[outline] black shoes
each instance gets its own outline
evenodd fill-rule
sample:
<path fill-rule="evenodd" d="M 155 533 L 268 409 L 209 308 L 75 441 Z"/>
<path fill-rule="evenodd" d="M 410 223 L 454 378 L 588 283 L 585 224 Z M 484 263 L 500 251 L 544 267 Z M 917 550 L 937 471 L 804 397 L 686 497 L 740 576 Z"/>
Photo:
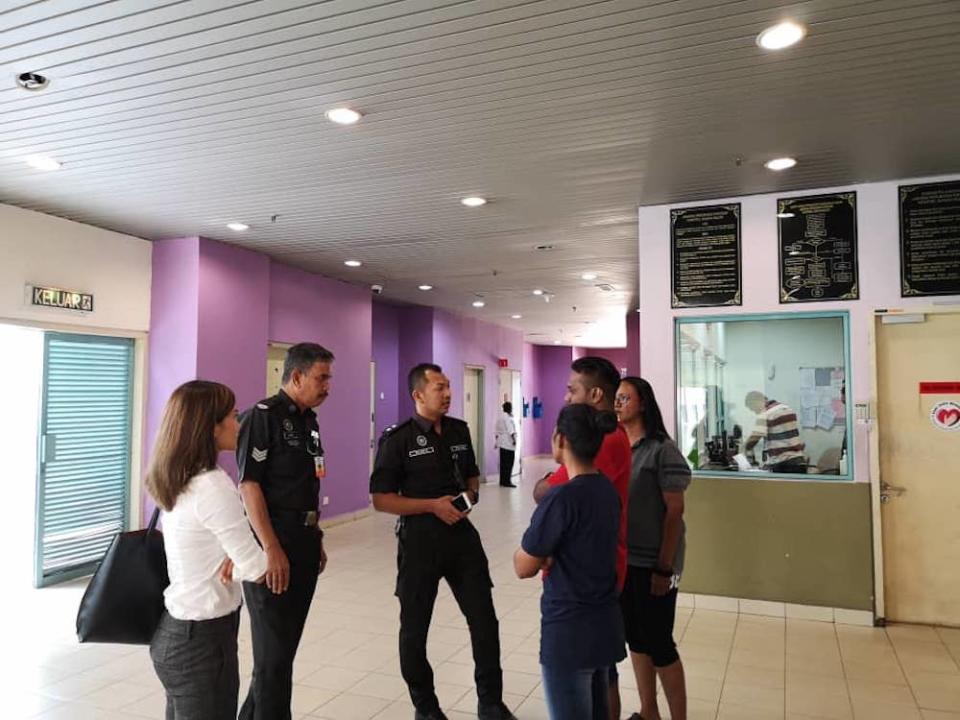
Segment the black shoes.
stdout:
<path fill-rule="evenodd" d="M 482 706 L 478 706 L 478 716 L 479 720 L 518 720 L 503 702 L 494 705 Z"/>
<path fill-rule="evenodd" d="M 510 483 L 505 484 L 501 483 L 500 485 L 501 487 L 514 488 L 518 487 L 516 484 Z"/>
<path fill-rule="evenodd" d="M 426 712 L 415 711 L 415 720 L 448 720 L 446 715 L 439 709 Z"/>

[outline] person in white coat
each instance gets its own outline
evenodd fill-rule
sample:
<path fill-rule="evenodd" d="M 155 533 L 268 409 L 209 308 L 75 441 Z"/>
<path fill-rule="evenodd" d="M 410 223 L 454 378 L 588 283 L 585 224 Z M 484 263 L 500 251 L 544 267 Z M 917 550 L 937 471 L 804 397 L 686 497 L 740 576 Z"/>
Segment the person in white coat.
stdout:
<path fill-rule="evenodd" d="M 497 420 L 495 432 L 496 436 L 496 446 L 499 450 L 499 465 L 500 485 L 504 487 L 516 487 L 511 480 L 516 450 L 516 427 L 512 415 L 512 405 L 509 401 L 502 404 L 502 412 Z"/>

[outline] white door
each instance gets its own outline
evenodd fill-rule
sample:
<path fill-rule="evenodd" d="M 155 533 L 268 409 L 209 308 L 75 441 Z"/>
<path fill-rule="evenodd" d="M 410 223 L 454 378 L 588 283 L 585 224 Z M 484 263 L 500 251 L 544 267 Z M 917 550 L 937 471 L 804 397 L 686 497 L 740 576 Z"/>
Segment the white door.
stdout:
<path fill-rule="evenodd" d="M 477 464 L 480 469 L 481 479 L 484 475 L 483 470 L 483 460 L 484 456 L 483 447 L 483 369 L 467 367 L 464 373 L 464 415 L 463 419 L 468 423 L 471 439 L 476 456 Z"/>
<path fill-rule="evenodd" d="M 521 424 L 522 420 L 522 396 L 520 376 L 520 371 L 508 369 L 501 369 L 499 375 L 498 417 L 503 402 L 510 402 L 512 406 L 512 416 L 517 430 L 516 441 L 515 459 L 512 476 L 516 477 L 521 474 L 522 442 Z"/>
<path fill-rule="evenodd" d="M 928 313 L 922 322 L 889 324 L 877 323 L 877 414 L 879 438 L 885 617 L 895 621 L 960 626 L 960 574 L 957 570 L 960 552 L 960 474 L 957 464 L 960 448 L 960 313 Z"/>

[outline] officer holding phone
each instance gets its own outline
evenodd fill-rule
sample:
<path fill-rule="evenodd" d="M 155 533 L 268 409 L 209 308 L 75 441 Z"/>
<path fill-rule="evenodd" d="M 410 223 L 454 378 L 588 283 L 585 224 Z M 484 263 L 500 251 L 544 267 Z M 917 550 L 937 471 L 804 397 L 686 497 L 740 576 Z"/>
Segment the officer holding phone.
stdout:
<path fill-rule="evenodd" d="M 415 720 L 446 720 L 434 690 L 433 673 L 426 654 L 428 631 L 440 580 L 445 578 L 469 624 L 475 667 L 480 720 L 515 720 L 501 699 L 503 690 L 498 623 L 493 604 L 488 563 L 477 531 L 466 517 L 478 499 L 479 473 L 466 422 L 447 416 L 451 400 L 450 382 L 438 365 L 421 363 L 410 371 L 407 383 L 417 411 L 411 419 L 387 429 L 382 437 L 370 483 L 373 505 L 377 511 L 398 515 L 398 573 L 396 593 L 400 603 L 400 666 L 415 708 Z"/>

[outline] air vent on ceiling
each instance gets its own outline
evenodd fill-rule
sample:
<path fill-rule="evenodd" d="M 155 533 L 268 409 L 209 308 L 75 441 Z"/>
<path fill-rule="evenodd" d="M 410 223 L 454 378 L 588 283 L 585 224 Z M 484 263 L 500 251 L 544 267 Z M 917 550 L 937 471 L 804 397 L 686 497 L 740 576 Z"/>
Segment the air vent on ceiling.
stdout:
<path fill-rule="evenodd" d="M 612 292 L 615 290 L 614 286 L 607 283 L 602 283 L 595 286 L 595 287 L 604 292 Z"/>

